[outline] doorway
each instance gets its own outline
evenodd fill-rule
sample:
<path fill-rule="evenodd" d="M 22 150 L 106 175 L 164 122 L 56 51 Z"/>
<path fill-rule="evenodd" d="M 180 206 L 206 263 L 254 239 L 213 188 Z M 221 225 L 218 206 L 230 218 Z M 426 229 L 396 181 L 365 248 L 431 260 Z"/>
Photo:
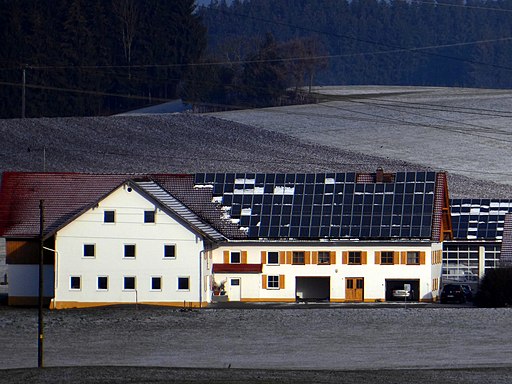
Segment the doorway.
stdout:
<path fill-rule="evenodd" d="M 228 291 L 228 295 L 229 301 L 240 301 L 241 299 L 241 279 L 237 277 L 238 278 L 230 278 L 229 280 Z"/>
<path fill-rule="evenodd" d="M 352 278 L 346 278 L 346 284 L 345 297 L 346 301 L 357 302 L 362 302 L 364 299 L 364 278 L 360 277 L 356 277 Z"/>
<path fill-rule="evenodd" d="M 296 301 L 330 301 L 330 277 L 296 277 Z"/>

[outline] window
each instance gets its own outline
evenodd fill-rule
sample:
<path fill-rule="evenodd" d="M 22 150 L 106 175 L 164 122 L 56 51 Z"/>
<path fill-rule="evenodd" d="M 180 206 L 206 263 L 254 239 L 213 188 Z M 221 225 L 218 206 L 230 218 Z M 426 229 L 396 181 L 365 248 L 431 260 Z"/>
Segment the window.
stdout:
<path fill-rule="evenodd" d="M 136 286 L 136 280 L 134 276 L 125 276 L 124 278 L 124 282 L 123 289 L 126 290 L 135 290 Z"/>
<path fill-rule="evenodd" d="M 124 247 L 124 257 L 129 258 L 134 258 L 136 253 L 136 248 L 134 244 L 125 244 Z"/>
<path fill-rule="evenodd" d="M 176 256 L 176 246 L 172 244 L 166 244 L 168 245 L 164 245 L 164 258 L 175 258 Z"/>
<path fill-rule="evenodd" d="M 407 264 L 418 264 L 420 263 L 419 252 L 415 251 L 410 251 L 408 252 L 407 253 Z"/>
<path fill-rule="evenodd" d="M 190 285 L 189 282 L 189 277 L 178 277 L 178 290 L 189 290 Z"/>
<path fill-rule="evenodd" d="M 361 264 L 361 252 L 357 251 L 358 252 L 350 251 L 348 254 L 348 264 Z"/>
<path fill-rule="evenodd" d="M 115 221 L 115 211 L 111 210 L 105 210 L 104 213 L 104 223 L 114 223 Z"/>
<path fill-rule="evenodd" d="M 326 251 L 322 251 L 318 252 L 318 264 L 330 264 L 330 252 Z"/>
<path fill-rule="evenodd" d="M 70 289 L 73 290 L 80 290 L 81 288 L 81 277 L 79 276 L 71 276 L 70 279 Z"/>
<path fill-rule="evenodd" d="M 237 251 L 238 252 L 233 252 L 233 250 L 230 254 L 230 263 L 234 264 L 238 264 L 241 263 L 241 253 Z"/>
<path fill-rule="evenodd" d="M 107 290 L 108 288 L 108 277 L 106 276 L 98 276 L 97 281 L 97 289 L 100 290 Z"/>
<path fill-rule="evenodd" d="M 305 264 L 305 253 L 301 251 L 299 252 L 293 252 L 293 258 L 292 260 L 293 264 Z"/>
<path fill-rule="evenodd" d="M 268 276 L 267 277 L 267 289 L 279 289 L 279 275 L 270 275 Z"/>
<path fill-rule="evenodd" d="M 391 251 L 385 251 L 381 252 L 381 264 L 384 265 L 393 265 L 394 263 L 394 253 Z"/>
<path fill-rule="evenodd" d="M 95 257 L 95 244 L 84 244 L 83 249 L 83 256 L 86 257 Z"/>
<path fill-rule="evenodd" d="M 267 264 L 279 264 L 279 253 L 277 252 L 268 252 L 267 255 Z"/>
<path fill-rule="evenodd" d="M 151 277 L 151 290 L 156 290 L 160 291 L 161 289 L 161 282 L 162 278 L 160 277 Z"/>
<path fill-rule="evenodd" d="M 155 223 L 155 211 L 153 210 L 147 210 L 149 211 L 144 211 L 144 223 Z"/>

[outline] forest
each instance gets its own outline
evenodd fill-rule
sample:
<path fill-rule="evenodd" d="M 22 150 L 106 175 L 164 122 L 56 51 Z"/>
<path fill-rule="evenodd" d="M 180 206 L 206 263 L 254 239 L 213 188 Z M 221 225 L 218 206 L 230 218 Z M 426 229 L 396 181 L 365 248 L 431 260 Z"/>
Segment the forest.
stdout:
<path fill-rule="evenodd" d="M 65 0 L 57 2 L 49 0 L 0 0 L 0 29 L 3 39 L 0 51 L 0 118 L 20 117 L 23 111 L 27 117 L 109 115 L 177 98 L 208 108 L 243 108 L 309 102 L 307 90 L 310 85 L 392 85 L 512 88 L 512 0 L 336 0 L 212 0 L 208 6 L 199 6 L 192 0 Z"/>

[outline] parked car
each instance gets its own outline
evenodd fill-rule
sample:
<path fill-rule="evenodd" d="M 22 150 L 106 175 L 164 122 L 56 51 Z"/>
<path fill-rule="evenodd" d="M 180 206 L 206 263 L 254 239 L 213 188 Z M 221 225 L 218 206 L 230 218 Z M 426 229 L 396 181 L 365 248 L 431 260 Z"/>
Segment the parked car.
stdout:
<path fill-rule="evenodd" d="M 472 293 L 471 289 L 469 285 L 459 284 L 448 284 L 443 287 L 441 292 L 440 299 L 441 303 L 443 304 L 451 302 L 464 303 L 472 300 Z"/>

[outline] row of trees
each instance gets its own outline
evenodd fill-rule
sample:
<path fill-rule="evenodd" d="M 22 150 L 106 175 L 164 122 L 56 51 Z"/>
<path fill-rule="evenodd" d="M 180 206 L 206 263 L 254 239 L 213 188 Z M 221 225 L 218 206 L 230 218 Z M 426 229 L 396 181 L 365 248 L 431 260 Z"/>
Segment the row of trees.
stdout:
<path fill-rule="evenodd" d="M 80 0 L 55 1 L 49 0 L 0 0 L 0 34 L 2 38 L 0 49 L 0 117 L 19 117 L 21 112 L 22 74 L 24 69 L 26 85 L 26 116 L 104 115 L 131 109 L 157 101 L 177 97 L 177 88 L 192 63 L 200 58 L 206 46 L 206 30 L 195 11 L 194 0 Z"/>
<path fill-rule="evenodd" d="M 329 67 L 320 73 L 316 80 L 322 84 L 380 84 L 450 86 L 508 88 L 512 87 L 512 36 L 510 28 L 512 20 L 512 2 L 508 0 L 282 0 L 273 1 L 259 0 L 234 0 L 228 3 L 223 0 L 214 0 L 209 7 L 201 8 L 200 12 L 205 25 L 208 29 L 209 51 L 220 53 L 242 36 L 246 39 L 271 33 L 281 42 L 297 39 L 314 37 L 329 54 Z"/>

